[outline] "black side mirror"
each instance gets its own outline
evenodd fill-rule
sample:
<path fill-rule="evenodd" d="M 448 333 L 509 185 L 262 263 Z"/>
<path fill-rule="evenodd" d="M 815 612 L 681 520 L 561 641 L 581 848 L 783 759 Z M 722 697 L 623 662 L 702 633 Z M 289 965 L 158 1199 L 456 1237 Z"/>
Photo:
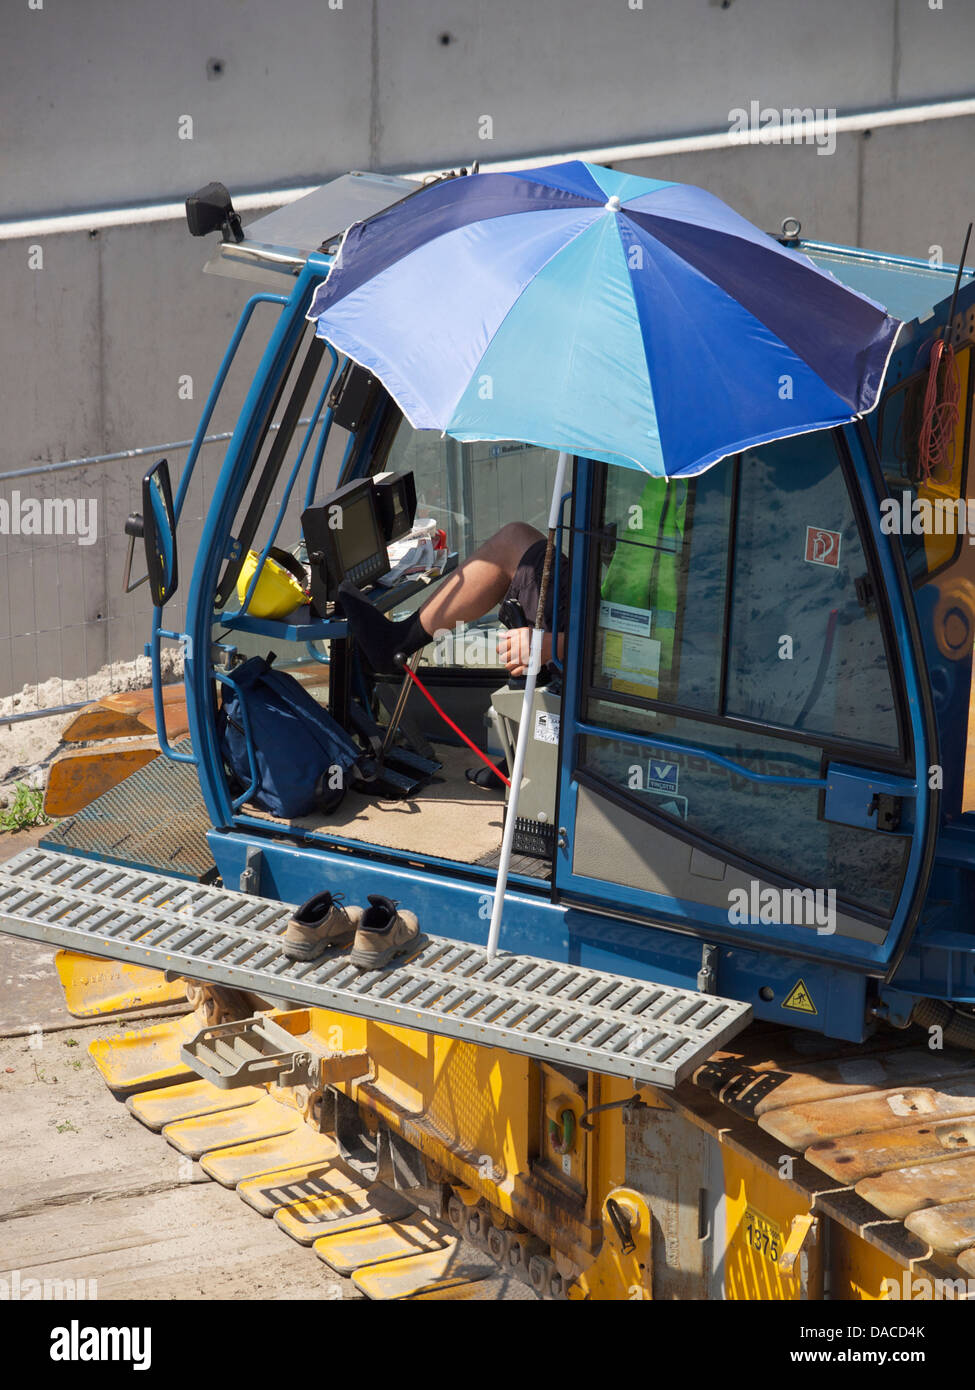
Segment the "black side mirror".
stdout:
<path fill-rule="evenodd" d="M 223 240 L 227 242 L 239 242 L 245 238 L 240 219 L 233 207 L 230 193 L 222 183 L 212 182 L 185 199 L 185 207 L 188 229 L 193 236 L 204 236 L 214 231 L 221 231 Z"/>
<path fill-rule="evenodd" d="M 149 584 L 154 606 L 162 608 L 176 590 L 178 583 L 178 571 L 176 541 L 176 525 L 168 460 L 162 459 L 144 476 L 142 488 L 143 514 L 143 531 Z"/>

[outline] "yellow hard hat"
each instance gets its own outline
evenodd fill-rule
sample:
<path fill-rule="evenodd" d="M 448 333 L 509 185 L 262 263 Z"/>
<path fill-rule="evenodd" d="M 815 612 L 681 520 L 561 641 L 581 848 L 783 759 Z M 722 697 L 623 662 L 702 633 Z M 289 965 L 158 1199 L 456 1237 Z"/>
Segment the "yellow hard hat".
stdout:
<path fill-rule="evenodd" d="M 305 572 L 299 561 L 291 554 L 277 547 L 272 547 L 261 571 L 247 612 L 256 617 L 276 619 L 285 617 L 297 606 L 308 601 Z M 258 552 L 249 550 L 239 573 L 236 587 L 239 603 L 243 604 L 260 557 Z"/>

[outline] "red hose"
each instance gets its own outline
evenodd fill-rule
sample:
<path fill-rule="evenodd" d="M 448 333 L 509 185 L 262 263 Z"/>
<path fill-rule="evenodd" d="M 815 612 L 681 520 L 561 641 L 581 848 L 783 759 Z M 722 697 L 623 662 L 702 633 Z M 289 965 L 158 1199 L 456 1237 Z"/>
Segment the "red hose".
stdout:
<path fill-rule="evenodd" d="M 919 469 L 921 481 L 928 482 L 937 470 L 947 468 L 949 477 L 935 480 L 943 483 L 951 481 L 954 470 L 955 437 L 959 416 L 960 387 L 953 349 L 945 340 L 938 339 L 932 344 L 929 361 L 929 372 L 923 406 L 922 422 L 918 443 Z M 943 367 L 944 377 L 938 382 Z M 939 399 L 939 384 L 942 392 Z"/>
<path fill-rule="evenodd" d="M 495 773 L 506 786 L 510 787 L 510 780 L 496 766 L 463 732 L 446 713 L 413 670 L 407 665 L 403 668 L 411 680 L 420 690 L 436 711 L 450 727 L 476 755 L 487 766 Z"/>

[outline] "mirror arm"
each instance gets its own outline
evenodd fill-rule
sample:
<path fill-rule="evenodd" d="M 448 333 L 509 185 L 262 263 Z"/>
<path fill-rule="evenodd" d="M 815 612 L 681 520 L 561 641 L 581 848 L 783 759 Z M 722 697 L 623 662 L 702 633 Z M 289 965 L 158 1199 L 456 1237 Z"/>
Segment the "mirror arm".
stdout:
<path fill-rule="evenodd" d="M 124 529 L 125 533 L 129 538 L 123 574 L 123 593 L 128 594 L 148 582 L 148 571 L 139 579 L 131 583 L 131 570 L 134 553 L 135 541 L 144 537 L 144 528 L 142 514 L 134 513 L 127 518 Z"/>

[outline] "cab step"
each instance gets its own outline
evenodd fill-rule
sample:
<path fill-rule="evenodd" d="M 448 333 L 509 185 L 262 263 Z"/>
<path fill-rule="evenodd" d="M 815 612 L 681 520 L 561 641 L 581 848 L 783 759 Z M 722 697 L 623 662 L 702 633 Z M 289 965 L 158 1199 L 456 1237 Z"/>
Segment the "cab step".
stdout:
<path fill-rule="evenodd" d="M 146 871 L 137 871 L 34 848 L 23 851 L 0 869 L 0 929 L 11 934 L 259 994 L 264 997 L 365 1017 L 672 1089 L 749 1023 L 752 1011 L 747 1003 L 505 952 L 490 961 L 483 947 L 430 936 L 413 957 L 383 971 L 360 972 L 342 951 L 313 962 L 291 962 L 283 953 L 281 939 L 292 909 L 282 903 Z M 220 1067 L 205 1076 L 215 1082 Z"/>

